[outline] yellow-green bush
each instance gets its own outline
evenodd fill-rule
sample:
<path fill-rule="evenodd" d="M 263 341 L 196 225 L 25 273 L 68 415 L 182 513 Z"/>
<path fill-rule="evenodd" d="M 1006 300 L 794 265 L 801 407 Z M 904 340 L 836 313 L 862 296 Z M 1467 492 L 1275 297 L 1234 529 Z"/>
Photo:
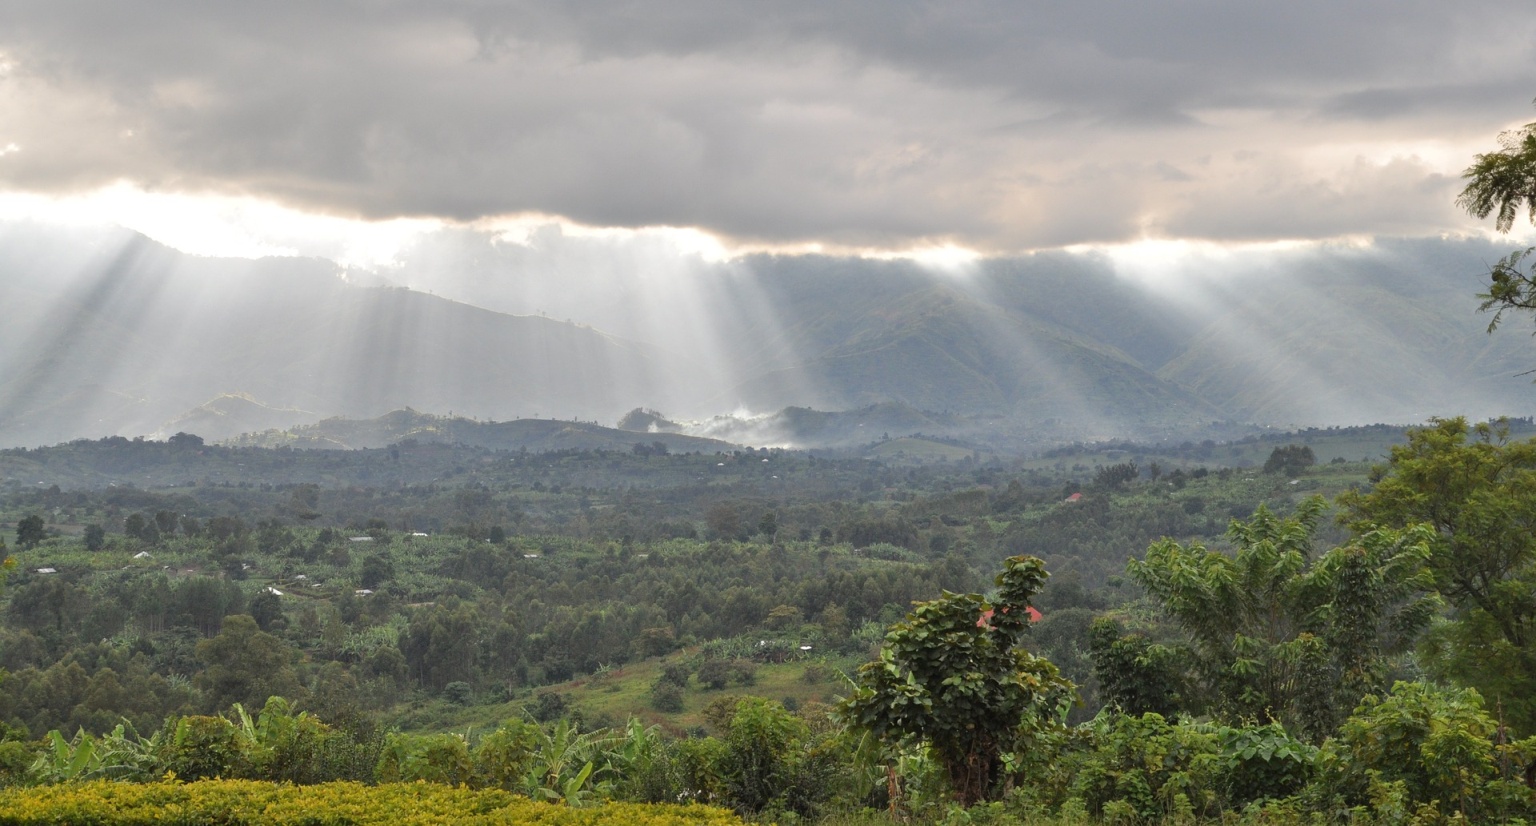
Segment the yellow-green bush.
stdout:
<path fill-rule="evenodd" d="M 140 784 L 105 781 L 10 790 L 0 793 L 0 826 L 40 824 L 71 824 L 75 826 L 137 826 L 144 824 L 247 824 L 251 826 L 339 826 L 343 824 L 430 824 L 480 826 L 508 824 L 537 824 L 541 826 L 596 826 L 600 824 L 633 824 L 637 826 L 740 826 L 741 820 L 725 810 L 706 806 L 608 804 L 585 809 L 536 802 L 498 790 L 474 790 L 422 783 L 369 786 L 344 781 L 301 787 L 253 781 L 207 780 L 189 783 L 163 782 Z"/>

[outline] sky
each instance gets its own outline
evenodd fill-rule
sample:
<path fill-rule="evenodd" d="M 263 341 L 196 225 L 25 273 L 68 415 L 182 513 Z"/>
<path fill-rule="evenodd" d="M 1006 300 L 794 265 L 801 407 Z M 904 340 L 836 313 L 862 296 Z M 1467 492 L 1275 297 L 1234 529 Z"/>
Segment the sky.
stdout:
<path fill-rule="evenodd" d="M 973 2 L 581 2 L 214 2 L 9 0 L 0 6 L 0 217 L 127 226 L 187 252 L 210 255 L 314 254 L 358 266 L 388 266 L 426 235 L 469 228 L 516 240 L 554 224 L 567 234 L 637 240 L 712 259 L 765 250 L 925 256 L 940 261 L 1059 248 L 1201 249 L 1488 232 L 1454 206 L 1461 170 L 1503 130 L 1536 119 L 1536 7 L 1527 0 L 1396 0 Z"/>

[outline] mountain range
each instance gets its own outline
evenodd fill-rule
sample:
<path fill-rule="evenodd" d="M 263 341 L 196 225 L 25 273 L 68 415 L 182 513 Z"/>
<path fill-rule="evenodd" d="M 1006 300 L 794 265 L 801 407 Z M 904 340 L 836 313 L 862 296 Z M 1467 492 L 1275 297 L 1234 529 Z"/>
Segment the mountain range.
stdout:
<path fill-rule="evenodd" d="M 29 446 L 115 434 L 161 438 L 181 430 L 216 440 L 341 417 L 367 419 L 405 408 L 486 421 L 552 420 L 613 423 L 635 407 L 658 409 L 696 435 L 774 441 L 749 424 L 778 410 L 777 424 L 831 411 L 883 410 L 880 419 L 940 431 L 999 421 L 1015 431 L 1037 428 L 1058 440 L 1130 437 L 1223 419 L 1284 426 L 1423 421 L 1432 415 L 1531 415 L 1536 393 L 1521 373 L 1536 365 L 1536 347 L 1512 328 L 1490 337 L 1475 310 L 1481 263 L 1501 254 L 1487 242 L 1426 239 L 1274 252 L 1180 274 L 1166 281 L 1129 277 L 1104 255 L 1058 252 L 976 262 L 958 271 L 940 271 L 911 262 L 813 256 L 755 256 L 681 274 L 663 290 L 645 294 L 618 274 L 598 274 L 564 289 L 551 275 L 490 269 L 458 296 L 397 287 L 400 273 L 357 273 L 317 258 L 216 259 L 185 255 L 137 235 L 10 224 L 0 227 L 0 446 Z M 525 292 L 533 281 L 555 314 L 517 311 L 512 285 Z"/>

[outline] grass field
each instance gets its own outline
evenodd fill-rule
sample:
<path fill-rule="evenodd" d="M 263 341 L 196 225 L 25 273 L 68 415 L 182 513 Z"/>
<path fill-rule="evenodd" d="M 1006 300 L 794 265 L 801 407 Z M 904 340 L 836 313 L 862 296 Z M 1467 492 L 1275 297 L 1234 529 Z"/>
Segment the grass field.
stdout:
<path fill-rule="evenodd" d="M 973 451 L 969 448 L 916 436 L 911 436 L 886 440 L 878 443 L 865 450 L 865 457 L 896 463 L 926 463 L 938 461 L 946 461 L 957 462 L 973 455 Z M 981 453 L 983 459 L 991 458 L 991 453 Z"/>

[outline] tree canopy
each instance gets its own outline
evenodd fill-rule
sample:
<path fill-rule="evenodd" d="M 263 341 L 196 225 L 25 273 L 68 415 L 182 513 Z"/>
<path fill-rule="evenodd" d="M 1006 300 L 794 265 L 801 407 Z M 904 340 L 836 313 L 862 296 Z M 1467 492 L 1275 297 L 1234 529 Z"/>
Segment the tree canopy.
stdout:
<path fill-rule="evenodd" d="M 1384 687 L 1390 654 L 1403 652 L 1430 619 L 1439 601 L 1429 592 L 1433 583 L 1425 569 L 1431 535 L 1424 527 L 1367 531 L 1348 544 L 1313 559 L 1312 541 L 1325 504 L 1319 497 L 1304 501 L 1292 517 L 1278 517 L 1262 505 L 1248 522 L 1234 521 L 1227 534 L 1236 550 L 1230 555 L 1193 543 L 1186 545 L 1166 539 L 1149 547 L 1144 560 L 1134 560 L 1127 566 L 1132 577 L 1187 636 L 1193 675 L 1210 701 L 1210 711 L 1228 720 L 1276 720 L 1321 741 L 1363 694 Z"/>
<path fill-rule="evenodd" d="M 1499 136 L 1500 150 L 1475 156 L 1473 164 L 1464 171 L 1463 177 L 1469 181 L 1457 199 L 1457 204 L 1479 219 L 1494 215 L 1496 230 L 1509 233 L 1522 211 L 1536 225 L 1536 122 L 1518 129 L 1505 132 Z M 1488 291 L 1480 294 L 1482 311 L 1495 311 L 1488 331 L 1496 329 L 1507 311 L 1536 311 L 1536 273 L 1526 261 L 1536 252 L 1534 247 L 1513 252 L 1490 267 Z"/>
<path fill-rule="evenodd" d="M 1496 228 L 1501 232 L 1509 232 L 1523 208 L 1529 219 L 1536 224 L 1536 122 L 1516 130 L 1506 131 L 1499 136 L 1500 150 L 1476 155 L 1473 164 L 1462 173 L 1468 181 L 1456 203 L 1481 220 L 1494 213 Z"/>
<path fill-rule="evenodd" d="M 1431 634 L 1428 663 L 1447 678 L 1477 687 L 1502 704 L 1512 723 L 1528 734 L 1536 730 L 1536 441 L 1510 441 L 1506 430 L 1491 424 L 1469 425 L 1463 418 L 1437 420 L 1433 426 L 1410 431 L 1408 444 L 1394 448 L 1377 484 L 1369 493 L 1353 493 L 1340 497 L 1357 532 L 1379 526 L 1430 525 L 1434 531 L 1429 564 L 1436 586 L 1456 611 Z"/>

